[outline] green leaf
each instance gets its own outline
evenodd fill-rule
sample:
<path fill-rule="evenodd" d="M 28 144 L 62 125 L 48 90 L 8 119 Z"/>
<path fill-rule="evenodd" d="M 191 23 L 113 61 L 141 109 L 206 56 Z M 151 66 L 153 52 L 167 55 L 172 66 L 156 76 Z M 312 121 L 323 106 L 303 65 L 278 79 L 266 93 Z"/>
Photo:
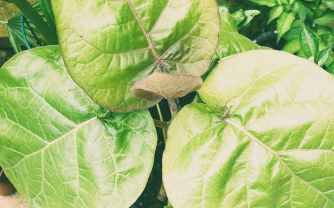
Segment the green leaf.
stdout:
<path fill-rule="evenodd" d="M 319 5 L 322 1 L 323 0 L 314 0 L 314 3 L 317 8 Z"/>
<path fill-rule="evenodd" d="M 238 27 L 237 22 L 233 17 L 231 14 L 222 12 L 221 14 L 220 12 L 221 22 L 221 29 L 220 33 L 219 44 L 216 54 L 219 58 L 220 59 L 224 57 L 239 53 L 245 51 L 263 48 L 244 36 L 238 33 Z"/>
<path fill-rule="evenodd" d="M 291 6 L 292 5 L 295 3 L 295 0 L 288 0 L 288 2 Z"/>
<path fill-rule="evenodd" d="M 106 112 L 93 103 L 87 95 L 70 78 L 63 63 L 58 46 L 47 46 L 20 53 L 5 64 L 0 72 L 0 164 L 15 187 L 29 201 L 30 207 L 41 207 L 45 208 L 66 207 L 129 207 L 143 191 L 151 171 L 154 159 L 154 153 L 157 141 L 153 121 L 147 110 L 124 114 Z"/>
<path fill-rule="evenodd" d="M 324 66 L 326 62 L 330 59 L 331 56 L 333 56 L 333 50 L 332 52 L 333 48 L 331 47 L 329 47 L 319 52 L 317 59 L 317 62 L 319 66 Z"/>
<path fill-rule="evenodd" d="M 334 62 L 332 63 L 327 67 L 326 71 L 327 71 L 332 74 L 334 75 Z"/>
<path fill-rule="evenodd" d="M 281 16 L 279 18 L 277 22 L 278 42 L 284 34 L 289 31 L 295 19 L 295 14 L 293 13 L 283 12 Z"/>
<path fill-rule="evenodd" d="M 276 6 L 272 8 L 269 13 L 269 17 L 268 24 L 279 17 L 283 12 L 283 7 L 281 6 Z"/>
<path fill-rule="evenodd" d="M 54 17 L 50 0 L 38 0 L 38 1 L 40 5 L 44 15 L 45 15 L 46 22 L 48 25 L 50 29 L 53 34 L 56 34 L 56 30 Z"/>
<path fill-rule="evenodd" d="M 277 0 L 280 6 L 281 5 L 289 5 L 289 1 L 291 0 Z"/>
<path fill-rule="evenodd" d="M 319 25 L 325 26 L 330 24 L 333 23 L 334 23 L 334 12 L 332 11 L 327 11 L 318 18 L 314 20 L 315 23 Z"/>
<path fill-rule="evenodd" d="M 294 4 L 293 5 L 293 9 L 294 13 L 297 13 L 299 18 L 301 22 L 304 22 L 306 18 L 308 13 L 307 9 L 303 3 L 299 1 L 298 1 Z"/>
<path fill-rule="evenodd" d="M 12 1 L 23 13 L 36 27 L 41 34 L 43 34 L 43 36 L 46 40 L 48 44 L 56 44 L 58 43 L 56 34 L 52 31 L 44 20 L 41 15 L 38 14 L 34 8 L 30 4 L 27 0 L 12 0 Z"/>
<path fill-rule="evenodd" d="M 289 41 L 296 39 L 298 39 L 300 31 L 302 26 L 302 22 L 299 20 L 295 20 L 291 27 L 291 29 L 287 32 L 286 32 L 282 38 L 284 38 L 284 40 Z"/>
<path fill-rule="evenodd" d="M 241 27 L 247 26 L 254 18 L 256 16 L 260 14 L 261 12 L 258 10 L 246 10 L 245 12 L 246 18 L 242 23 L 240 26 Z"/>
<path fill-rule="evenodd" d="M 286 44 L 284 46 L 282 50 L 293 54 L 298 52 L 301 48 L 300 46 L 299 39 L 294 39 L 290 41 Z"/>
<path fill-rule="evenodd" d="M 334 36 L 334 34 L 332 34 L 332 30 L 330 28 L 326 27 L 319 27 L 321 28 L 317 28 L 316 33 L 316 35 L 321 36 Z"/>
<path fill-rule="evenodd" d="M 219 12 L 229 12 L 231 5 L 228 3 L 219 3 L 218 6 Z"/>
<path fill-rule="evenodd" d="M 26 44 L 22 33 L 21 23 L 23 14 L 21 11 L 20 13 L 12 17 L 6 21 L 6 26 L 11 44 L 13 48 L 16 53 L 20 52 L 25 49 Z M 39 46 L 39 42 L 46 45 L 48 43 L 47 41 L 43 36 L 37 29 L 35 25 L 33 25 L 28 19 L 26 20 L 30 23 L 31 29 L 30 31 L 30 29 L 26 23 L 24 25 L 24 29 L 26 36 L 28 44 L 29 44 L 31 48 Z M 41 8 L 39 4 L 40 3 L 37 3 L 33 5 L 34 10 L 44 18 Z M 35 35 L 33 33 L 34 31 Z"/>
<path fill-rule="evenodd" d="M 232 14 L 235 19 L 237 20 L 237 24 L 241 27 L 247 26 L 254 18 L 256 16 L 261 13 L 260 11 L 256 10 L 247 10 L 245 11 L 241 9 Z M 222 10 L 221 12 L 223 12 Z"/>
<path fill-rule="evenodd" d="M 334 10 L 334 1 L 330 0 L 326 0 L 326 4 L 328 7 L 329 8 L 332 10 Z"/>
<path fill-rule="evenodd" d="M 312 57 L 316 57 L 318 53 L 319 49 L 319 42 L 314 32 L 308 28 L 304 25 L 301 30 L 299 34 L 299 40 L 302 51 L 303 51 L 307 58 Z"/>
<path fill-rule="evenodd" d="M 277 5 L 278 4 L 276 0 L 248 0 L 250 1 L 260 5 L 268 6 L 269 7 L 273 7 Z"/>
<path fill-rule="evenodd" d="M 244 10 L 241 9 L 237 11 L 232 14 L 234 18 L 237 22 L 237 25 L 241 24 L 245 19 L 246 17 Z"/>
<path fill-rule="evenodd" d="M 234 16 L 233 16 L 230 14 L 225 12 L 221 12 L 220 15 L 221 25 L 220 23 L 220 37 L 222 37 L 225 35 L 221 34 L 221 33 L 228 32 L 235 33 L 233 32 L 238 32 L 238 23 Z"/>
<path fill-rule="evenodd" d="M 167 73 L 200 76 L 206 72 L 211 64 L 211 60 L 218 43 L 219 23 L 218 8 L 215 0 L 161 0 L 115 1 L 103 0 L 99 1 L 93 0 L 84 1 L 80 0 L 53 0 L 52 3 L 55 16 L 58 34 L 66 66 L 75 82 L 84 89 L 91 98 L 104 107 L 113 111 L 129 111 L 146 108 L 155 105 L 159 100 L 149 102 L 134 96 L 130 90 L 138 81 L 142 82 L 154 71 Z"/>
<path fill-rule="evenodd" d="M 163 175 L 164 183 L 169 200 L 174 207 L 222 207 L 226 208 L 243 207 L 314 207 L 329 208 L 334 206 L 334 142 L 332 134 L 334 130 L 334 77 L 313 63 L 285 52 L 270 50 L 253 50 L 224 59 L 212 72 L 206 80 L 199 93 L 205 104 L 194 103 L 183 108 L 171 123 L 163 163 Z"/>

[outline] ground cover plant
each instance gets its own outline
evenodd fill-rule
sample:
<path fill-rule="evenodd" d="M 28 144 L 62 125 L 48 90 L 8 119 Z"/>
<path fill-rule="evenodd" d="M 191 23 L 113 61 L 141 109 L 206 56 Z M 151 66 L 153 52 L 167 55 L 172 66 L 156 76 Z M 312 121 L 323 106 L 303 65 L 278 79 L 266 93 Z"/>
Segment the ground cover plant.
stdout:
<path fill-rule="evenodd" d="M 30 207 L 89 207 L 176 207 L 313 207 L 334 208 L 334 106 L 333 45 L 333 4 L 329 1 L 271 1 L 159 0 L 129 0 L 119 1 L 97 0 L 40 0 L 34 6 L 24 1 L 12 1 L 23 11 L 7 22 L 12 45 L 17 54 L 2 66 L 0 72 L 0 164 L 5 174 Z"/>

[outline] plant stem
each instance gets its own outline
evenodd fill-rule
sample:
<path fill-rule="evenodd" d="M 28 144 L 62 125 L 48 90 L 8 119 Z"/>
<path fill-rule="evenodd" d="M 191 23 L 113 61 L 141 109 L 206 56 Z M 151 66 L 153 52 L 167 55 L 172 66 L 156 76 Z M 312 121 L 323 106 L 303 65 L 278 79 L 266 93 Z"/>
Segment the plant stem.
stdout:
<path fill-rule="evenodd" d="M 178 112 L 177 99 L 170 99 L 172 100 L 168 100 L 168 102 L 171 114 L 172 119 L 176 116 Z M 164 186 L 164 184 L 162 184 L 159 192 L 158 199 L 159 201 L 163 202 L 167 201 L 168 204 L 168 201 L 167 196 Z M 159 108 L 158 111 L 160 111 L 160 114 L 161 112 Z M 167 138 L 167 137 L 168 136 L 164 137 Z M 166 143 L 166 140 L 165 141 Z"/>
<path fill-rule="evenodd" d="M 165 132 L 167 129 L 168 131 L 169 124 L 170 123 L 159 120 L 155 120 L 154 118 L 154 125 L 159 128 L 161 129 Z"/>
<path fill-rule="evenodd" d="M 163 184 L 162 183 L 158 196 L 158 200 L 162 202 L 166 202 L 166 200 L 168 204 L 167 197 L 167 195 Z"/>
<path fill-rule="evenodd" d="M 168 128 L 168 124 L 166 124 L 166 121 L 165 123 L 163 117 L 159 104 L 156 105 L 157 108 L 160 120 L 161 121 L 157 121 L 155 120 L 154 122 L 156 126 L 162 129 L 162 131 L 165 143 L 167 140 L 167 135 L 166 131 Z"/>
<path fill-rule="evenodd" d="M 47 42 L 47 44 L 57 44 L 58 41 L 57 40 L 56 34 L 52 33 L 50 28 L 49 28 L 47 24 L 43 19 L 35 10 L 30 4 L 30 3 L 25 0 L 12 0 L 12 1 L 22 12 L 36 27 L 43 35 Z"/>
<path fill-rule="evenodd" d="M 161 121 L 154 120 L 155 126 L 156 126 L 162 129 L 164 140 L 165 144 L 167 141 L 167 132 L 166 132 L 169 126 L 168 127 L 168 123 L 164 122 L 164 121 L 161 109 L 159 104 L 156 105 L 160 120 Z M 162 202 L 165 202 L 167 199 L 167 197 L 163 183 L 162 182 L 161 187 L 158 196 L 158 200 Z"/>
<path fill-rule="evenodd" d="M 269 31 L 271 32 L 267 32 L 263 34 L 262 34 L 254 40 L 255 43 L 260 44 L 260 45 L 265 43 L 270 40 L 278 38 L 277 37 L 277 32 Z"/>
<path fill-rule="evenodd" d="M 171 114 L 172 119 L 175 117 L 178 112 L 177 100 L 175 99 L 170 99 L 172 100 L 168 100 L 168 102 Z"/>

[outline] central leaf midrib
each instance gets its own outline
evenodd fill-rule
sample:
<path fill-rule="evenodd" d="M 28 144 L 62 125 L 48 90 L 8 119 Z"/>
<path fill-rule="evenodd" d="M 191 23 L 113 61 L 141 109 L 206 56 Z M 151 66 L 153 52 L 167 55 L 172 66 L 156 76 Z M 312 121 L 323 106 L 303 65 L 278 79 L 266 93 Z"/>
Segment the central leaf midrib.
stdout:
<path fill-rule="evenodd" d="M 12 169 L 14 168 L 26 159 L 32 156 L 42 152 L 47 149 L 51 146 L 64 138 L 68 135 L 74 132 L 75 132 L 84 126 L 85 126 L 91 123 L 92 122 L 96 121 L 99 118 L 96 116 L 92 118 L 83 122 L 72 129 L 59 137 L 55 139 L 54 140 L 43 147 L 27 155 L 26 155 L 21 159 L 13 166 L 5 169 L 7 170 Z"/>
<path fill-rule="evenodd" d="M 149 50 L 151 50 L 155 58 L 157 63 L 160 64 L 161 64 L 161 59 L 160 55 L 159 55 L 154 47 L 154 46 L 149 36 L 144 27 L 143 23 L 140 18 L 135 9 L 135 8 L 131 2 L 131 0 L 126 0 L 135 18 L 138 23 L 140 28 L 144 35 L 149 47 Z"/>
<path fill-rule="evenodd" d="M 334 204 L 334 201 L 330 199 L 320 190 L 314 186 L 310 183 L 306 181 L 302 178 L 293 172 L 289 166 L 282 160 L 276 152 L 269 147 L 267 146 L 254 136 L 245 128 L 237 123 L 237 122 L 230 118 L 227 118 L 223 120 L 240 131 L 253 141 L 260 145 L 262 147 L 276 157 L 281 164 L 286 168 L 292 177 L 294 177 L 299 178 L 299 179 L 307 184 L 318 192 L 326 198 L 330 203 Z"/>

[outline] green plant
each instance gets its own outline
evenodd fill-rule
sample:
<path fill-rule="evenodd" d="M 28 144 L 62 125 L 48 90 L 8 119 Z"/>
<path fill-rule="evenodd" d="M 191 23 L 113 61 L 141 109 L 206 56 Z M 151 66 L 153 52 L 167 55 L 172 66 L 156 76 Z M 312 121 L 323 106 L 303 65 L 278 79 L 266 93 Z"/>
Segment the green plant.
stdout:
<path fill-rule="evenodd" d="M 289 52 L 294 53 L 302 57 L 309 58 L 321 66 L 323 66 L 330 71 L 332 71 L 334 66 L 333 52 L 334 36 L 334 10 L 332 1 L 328 0 L 272 0 L 268 1 L 256 0 L 248 0 L 260 5 L 270 7 L 270 11 L 268 15 L 268 24 L 276 21 L 276 30 L 278 34 L 277 41 L 283 39 L 284 44 L 282 49 Z"/>
<path fill-rule="evenodd" d="M 238 22 L 233 15 L 225 12 L 220 12 L 221 25 L 220 27 L 219 42 L 214 59 L 220 60 L 225 57 L 246 51 L 259 49 L 263 48 L 263 47 L 255 43 L 246 37 L 238 33 Z"/>
<path fill-rule="evenodd" d="M 242 34 L 259 21 L 266 13 L 257 8 L 240 8 L 240 5 L 221 4 L 218 8 L 214 0 L 161 0 L 119 1 L 95 0 L 79 1 L 52 0 L 55 22 L 48 5 L 41 12 L 44 24 L 56 24 L 60 46 L 46 46 L 19 53 L 4 65 L 0 72 L 0 163 L 8 177 L 22 195 L 27 198 L 31 207 L 130 207 L 143 191 L 153 166 L 158 136 L 167 142 L 162 167 L 165 188 L 161 187 L 158 207 L 268 207 L 331 207 L 333 203 L 334 172 L 333 131 L 334 80 L 332 76 L 310 61 L 265 47 Z M 319 65 L 325 65 L 332 57 L 331 49 L 320 50 L 320 42 L 313 41 L 313 32 L 306 26 L 297 33 L 301 48 L 318 60 Z M 152 201 L 144 205 L 136 204 L 132 207 L 156 207 Z M 272 7 L 276 0 L 262 2 Z M 256 28 L 255 34 L 264 28 Z M 166 204 L 166 192 L 170 205 Z M 43 35 L 40 29 L 37 34 Z"/>

